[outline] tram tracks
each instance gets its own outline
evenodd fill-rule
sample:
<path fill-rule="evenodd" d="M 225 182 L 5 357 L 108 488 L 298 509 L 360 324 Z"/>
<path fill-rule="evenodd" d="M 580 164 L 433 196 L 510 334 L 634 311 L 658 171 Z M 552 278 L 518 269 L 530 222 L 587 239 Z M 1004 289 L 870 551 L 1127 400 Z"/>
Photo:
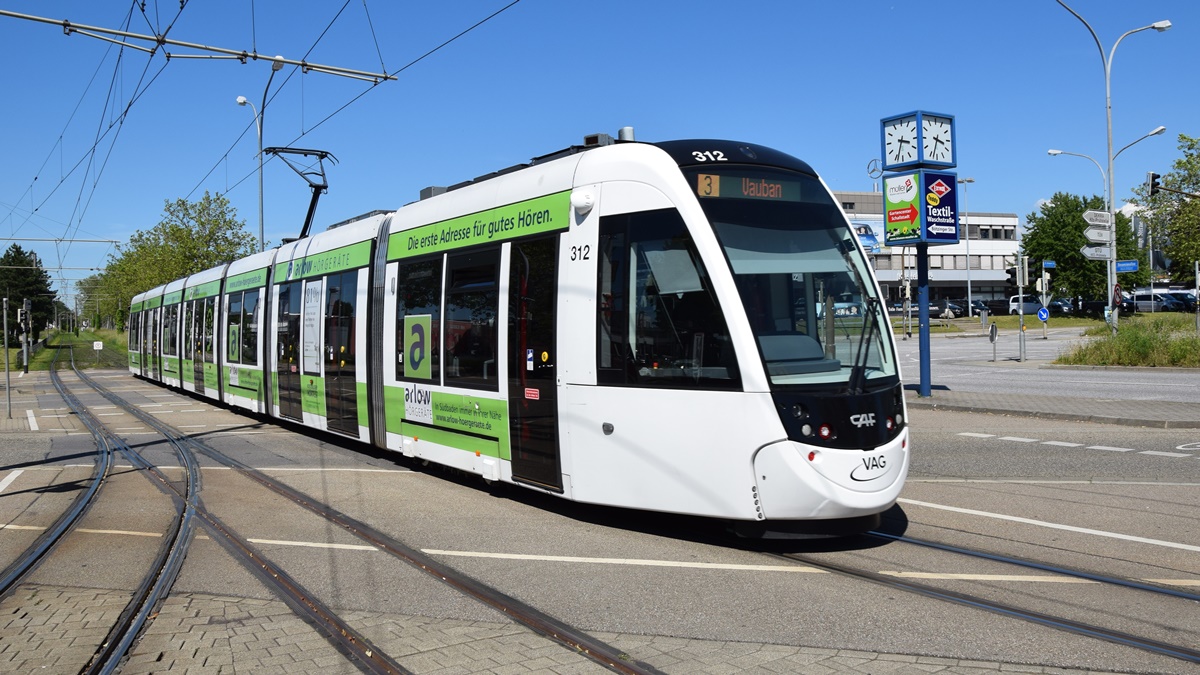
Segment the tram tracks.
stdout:
<path fill-rule="evenodd" d="M 124 455 L 137 469 L 147 473 L 159 489 L 173 497 L 176 510 L 164 535 L 162 543 L 137 588 L 105 637 L 79 673 L 113 673 L 140 630 L 145 626 L 154 608 L 169 590 L 180 570 L 193 533 L 192 504 L 199 489 L 199 468 L 182 457 L 186 472 L 183 488 L 175 486 L 172 481 L 94 417 L 63 382 L 56 368 L 61 349 L 55 353 L 50 372 L 51 379 L 57 393 L 91 433 L 97 444 L 97 461 L 87 489 L 79 494 L 69 507 L 32 545 L 0 574 L 0 598 L 6 597 L 29 578 L 80 525 L 109 482 L 116 452 Z M 68 346 L 66 350 L 71 354 L 71 364 L 74 369 L 74 351 Z"/>
<path fill-rule="evenodd" d="M 164 437 L 194 464 L 196 455 L 202 455 L 238 473 L 251 481 L 467 596 L 501 613 L 530 630 L 614 672 L 634 674 L 657 673 L 655 669 L 563 622 L 523 602 L 446 565 L 368 524 L 300 492 L 180 431 L 133 405 L 82 373 L 77 373 L 81 380 L 109 401 Z M 200 522 L 221 545 L 268 586 L 274 588 L 290 607 L 371 672 L 392 673 L 409 672 L 321 602 L 316 597 L 210 511 L 197 498 L 191 508 Z"/>
<path fill-rule="evenodd" d="M 825 571 L 940 600 L 970 607 L 1080 635 L 1139 649 L 1191 663 L 1200 663 L 1200 650 L 1189 644 L 1181 644 L 1117 627 L 1101 625 L 1093 620 L 1067 617 L 1068 612 L 1059 609 L 1049 612 L 990 597 L 987 590 L 969 592 L 935 584 L 931 579 L 943 576 L 886 572 L 864 569 L 862 565 L 830 561 L 810 554 L 774 553 L 768 555 L 806 564 Z M 1194 605 L 1178 616 L 1194 616 L 1200 601 L 1200 595 L 1176 589 L 1049 564 L 1033 560 L 882 532 L 869 532 L 866 537 L 932 550 L 1043 572 L 1082 582 L 1099 584 L 1105 587 L 1166 598 L 1168 602 L 1180 601 Z M 994 579 L 997 575 L 944 575 L 958 584 Z M 1092 610 L 1093 616 L 1113 609 L 1109 607 Z"/>

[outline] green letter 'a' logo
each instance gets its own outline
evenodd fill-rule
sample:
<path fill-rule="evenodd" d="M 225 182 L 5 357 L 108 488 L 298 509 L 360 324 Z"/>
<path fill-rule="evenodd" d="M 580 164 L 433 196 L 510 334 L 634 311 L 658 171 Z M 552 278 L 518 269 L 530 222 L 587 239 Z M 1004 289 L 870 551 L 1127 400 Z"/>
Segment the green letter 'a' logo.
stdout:
<path fill-rule="evenodd" d="M 431 360 L 429 356 L 429 341 L 432 337 L 430 315 L 411 315 L 404 318 L 404 339 L 403 352 L 405 359 L 405 376 L 417 379 L 431 380 Z"/>

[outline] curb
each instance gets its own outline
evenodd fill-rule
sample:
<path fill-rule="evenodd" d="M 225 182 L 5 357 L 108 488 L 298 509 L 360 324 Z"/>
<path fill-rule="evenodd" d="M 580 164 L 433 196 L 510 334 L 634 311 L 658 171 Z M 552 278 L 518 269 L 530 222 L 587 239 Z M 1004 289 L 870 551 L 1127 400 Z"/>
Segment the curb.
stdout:
<path fill-rule="evenodd" d="M 1056 420 L 1090 422 L 1094 423 L 1167 429 L 1200 429 L 1200 420 L 1155 420 L 1132 418 L 1121 418 L 1112 416 L 1005 409 L 1001 409 L 959 404 L 927 402 L 919 400 L 907 400 L 908 407 L 960 412 L 998 414 Z"/>

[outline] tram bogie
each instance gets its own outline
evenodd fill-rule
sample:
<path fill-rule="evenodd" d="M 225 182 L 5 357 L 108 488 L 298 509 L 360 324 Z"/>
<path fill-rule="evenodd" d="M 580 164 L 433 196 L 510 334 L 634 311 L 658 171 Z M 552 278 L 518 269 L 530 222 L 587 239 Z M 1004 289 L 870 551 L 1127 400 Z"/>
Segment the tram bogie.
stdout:
<path fill-rule="evenodd" d="M 726 519 L 763 533 L 775 521 L 863 522 L 892 506 L 908 472 L 908 428 L 893 339 L 872 271 L 852 230 L 827 188 L 807 164 L 763 146 L 707 140 L 578 148 L 465 184 L 389 213 L 379 213 L 138 295 L 131 308 L 130 370 L 139 376 L 221 400 L 227 404 L 356 439 L 424 461 L 584 502 Z"/>

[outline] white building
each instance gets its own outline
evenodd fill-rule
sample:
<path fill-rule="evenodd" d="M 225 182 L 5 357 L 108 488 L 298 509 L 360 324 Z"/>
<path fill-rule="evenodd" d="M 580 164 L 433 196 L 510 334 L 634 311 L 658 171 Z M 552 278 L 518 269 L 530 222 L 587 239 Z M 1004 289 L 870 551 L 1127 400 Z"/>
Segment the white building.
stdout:
<path fill-rule="evenodd" d="M 929 246 L 930 300 L 966 298 L 969 277 L 972 299 L 982 300 L 998 299 L 1008 297 L 1006 267 L 1014 264 L 1019 244 L 1017 230 L 1020 218 L 1011 213 L 964 212 L 960 201 L 960 240 L 958 244 Z M 902 287 L 905 279 L 911 283 L 914 301 L 916 290 L 916 246 L 884 247 L 883 193 L 877 192 L 835 192 L 834 196 L 860 234 L 860 239 L 873 260 L 877 278 L 890 303 L 902 301 Z M 970 267 L 968 271 L 968 250 Z"/>

